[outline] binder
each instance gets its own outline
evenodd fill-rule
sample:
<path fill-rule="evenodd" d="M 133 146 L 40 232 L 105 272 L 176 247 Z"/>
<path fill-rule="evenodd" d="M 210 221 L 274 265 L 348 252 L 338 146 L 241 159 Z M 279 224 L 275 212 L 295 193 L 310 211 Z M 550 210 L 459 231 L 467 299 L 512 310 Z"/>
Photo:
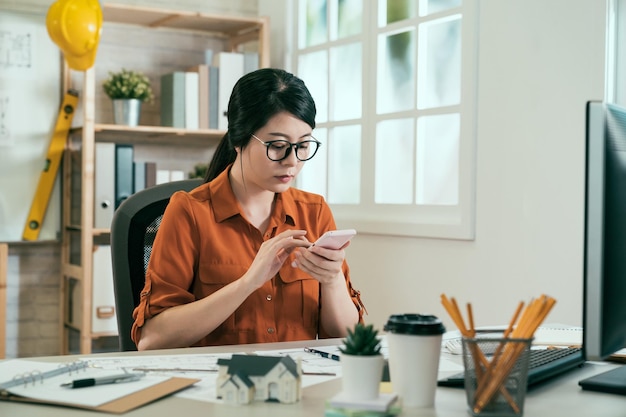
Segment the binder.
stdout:
<path fill-rule="evenodd" d="M 100 142 L 95 144 L 95 170 L 94 193 L 95 197 L 94 212 L 94 228 L 110 228 L 115 208 L 114 204 L 115 194 L 114 172 L 115 168 L 115 143 L 108 143 Z"/>
<path fill-rule="evenodd" d="M 131 195 L 133 194 L 134 184 L 133 149 L 132 145 L 124 145 L 118 144 L 115 148 L 115 208 L 117 209 L 122 202 Z"/>
<path fill-rule="evenodd" d="M 92 333 L 102 333 L 117 334 L 118 332 L 116 315 L 113 276 L 111 254 L 111 248 L 108 245 L 94 246 L 93 261 L 92 310 Z"/>
<path fill-rule="evenodd" d="M 63 406 L 111 413 L 121 414 L 181 390 L 199 381 L 199 379 L 159 376 L 149 374 L 137 381 L 116 384 L 98 385 L 86 388 L 73 389 L 61 387 L 62 383 L 75 379 L 106 377 L 120 372 L 91 367 L 89 361 L 78 360 L 64 364 L 40 362 L 18 359 L 0 362 L 0 401 L 15 401 Z"/>
<path fill-rule="evenodd" d="M 226 114 L 232 90 L 237 81 L 244 75 L 244 58 L 243 54 L 234 52 L 218 52 L 214 57 L 214 61 L 213 65 L 219 67 L 218 92 L 218 124 L 217 128 L 221 130 L 228 130 L 228 122 Z"/>

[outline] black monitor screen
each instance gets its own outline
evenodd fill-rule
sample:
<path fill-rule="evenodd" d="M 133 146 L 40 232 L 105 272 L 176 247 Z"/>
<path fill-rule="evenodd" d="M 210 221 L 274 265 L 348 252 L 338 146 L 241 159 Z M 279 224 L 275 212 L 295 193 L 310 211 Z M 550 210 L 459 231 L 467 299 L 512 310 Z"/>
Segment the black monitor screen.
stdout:
<path fill-rule="evenodd" d="M 615 105 L 595 101 L 587 103 L 587 136 L 586 181 L 584 279 L 583 334 L 583 346 L 586 360 L 602 360 L 626 346 L 626 109 Z"/>

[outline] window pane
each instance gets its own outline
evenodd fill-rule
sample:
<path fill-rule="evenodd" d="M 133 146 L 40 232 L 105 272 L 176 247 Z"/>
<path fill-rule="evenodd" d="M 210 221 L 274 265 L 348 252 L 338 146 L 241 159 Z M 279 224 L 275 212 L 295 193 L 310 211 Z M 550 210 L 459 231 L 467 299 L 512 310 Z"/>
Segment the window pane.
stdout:
<path fill-rule="evenodd" d="M 347 120 L 361 117 L 362 111 L 362 48 L 360 43 L 355 43 L 331 49 L 331 80 L 330 90 L 333 97 L 332 113 L 331 120 Z"/>
<path fill-rule="evenodd" d="M 326 197 L 327 193 L 326 187 L 327 179 L 328 155 L 328 150 L 327 129 L 315 129 L 313 133 L 314 137 L 323 143 L 319 148 L 315 156 L 310 160 L 305 162 L 305 165 L 298 176 L 298 183 L 297 188 L 322 195 Z"/>
<path fill-rule="evenodd" d="M 381 122 L 377 125 L 375 159 L 375 204 L 409 204 L 413 203 L 414 177 L 414 157 L 415 153 L 414 124 L 414 119 L 408 119 L 390 120 Z"/>
<path fill-rule="evenodd" d="M 327 9 L 328 5 L 326 0 L 301 0 L 300 7 L 300 39 L 299 44 L 301 48 L 316 45 L 327 42 L 328 25 L 327 22 Z"/>
<path fill-rule="evenodd" d="M 419 67 L 418 78 L 418 108 L 421 109 L 460 104 L 461 78 L 461 25 L 460 14 L 450 18 L 431 22 L 420 25 Z"/>
<path fill-rule="evenodd" d="M 363 7 L 362 0 L 338 0 L 338 38 L 343 38 L 349 36 L 360 34 L 362 29 L 362 11 Z"/>
<path fill-rule="evenodd" d="M 361 154 L 361 126 L 357 125 L 355 126 L 349 126 L 337 127 L 332 130 L 329 140 L 329 164 L 328 201 L 332 204 L 358 204 L 360 201 L 360 189 L 361 183 L 360 176 Z"/>
<path fill-rule="evenodd" d="M 378 43 L 377 78 L 377 113 L 380 114 L 412 109 L 414 108 L 416 86 L 414 77 L 415 59 L 415 32 L 413 30 L 392 35 L 380 35 Z"/>
<path fill-rule="evenodd" d="M 420 5 L 420 16 L 424 16 L 447 10 L 455 7 L 459 7 L 463 1 L 459 0 L 420 0 L 419 7 Z"/>
<path fill-rule="evenodd" d="M 386 26 L 387 24 L 411 18 L 416 16 L 416 6 L 417 2 L 414 0 L 386 0 L 388 1 L 381 0 L 379 3 L 379 26 L 382 27 Z"/>
<path fill-rule="evenodd" d="M 458 205 L 459 170 L 460 113 L 443 115 L 419 117 L 417 124 L 417 190 L 417 204 L 438 205 Z"/>
<path fill-rule="evenodd" d="M 317 113 L 316 120 L 317 123 L 322 123 L 328 121 L 328 64 L 327 51 L 321 51 L 299 56 L 298 65 L 298 75 L 305 83 L 315 101 Z"/>

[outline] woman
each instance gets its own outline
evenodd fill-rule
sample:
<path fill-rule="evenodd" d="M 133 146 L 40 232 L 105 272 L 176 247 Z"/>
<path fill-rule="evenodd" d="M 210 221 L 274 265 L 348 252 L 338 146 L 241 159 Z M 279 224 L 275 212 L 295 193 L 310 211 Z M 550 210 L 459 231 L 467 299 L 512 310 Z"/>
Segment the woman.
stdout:
<path fill-rule="evenodd" d="M 132 336 L 139 350 L 192 346 L 272 342 L 345 336 L 347 328 L 362 320 L 362 306 L 359 295 L 351 286 L 344 248 L 335 251 L 310 244 L 326 231 L 336 229 L 332 213 L 322 197 L 291 188 L 291 184 L 307 160 L 314 156 L 320 143 L 311 135 L 315 125 L 315 104 L 304 83 L 293 75 L 279 69 L 261 69 L 244 76 L 234 86 L 228 108 L 228 131 L 222 139 L 210 164 L 205 183 L 191 192 L 178 192 L 173 195 L 162 220 L 154 245 L 139 306 L 135 309 Z"/>

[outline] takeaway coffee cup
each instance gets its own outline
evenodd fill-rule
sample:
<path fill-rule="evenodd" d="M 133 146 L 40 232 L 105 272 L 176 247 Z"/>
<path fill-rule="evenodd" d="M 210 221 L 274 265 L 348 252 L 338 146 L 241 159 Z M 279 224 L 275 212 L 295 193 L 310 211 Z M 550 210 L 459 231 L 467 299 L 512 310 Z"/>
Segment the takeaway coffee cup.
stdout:
<path fill-rule="evenodd" d="M 445 328 L 440 320 L 432 315 L 408 314 L 391 315 L 383 328 L 387 333 L 389 369 L 392 388 L 402 399 L 404 407 L 432 407 L 434 403 L 442 338 Z"/>

